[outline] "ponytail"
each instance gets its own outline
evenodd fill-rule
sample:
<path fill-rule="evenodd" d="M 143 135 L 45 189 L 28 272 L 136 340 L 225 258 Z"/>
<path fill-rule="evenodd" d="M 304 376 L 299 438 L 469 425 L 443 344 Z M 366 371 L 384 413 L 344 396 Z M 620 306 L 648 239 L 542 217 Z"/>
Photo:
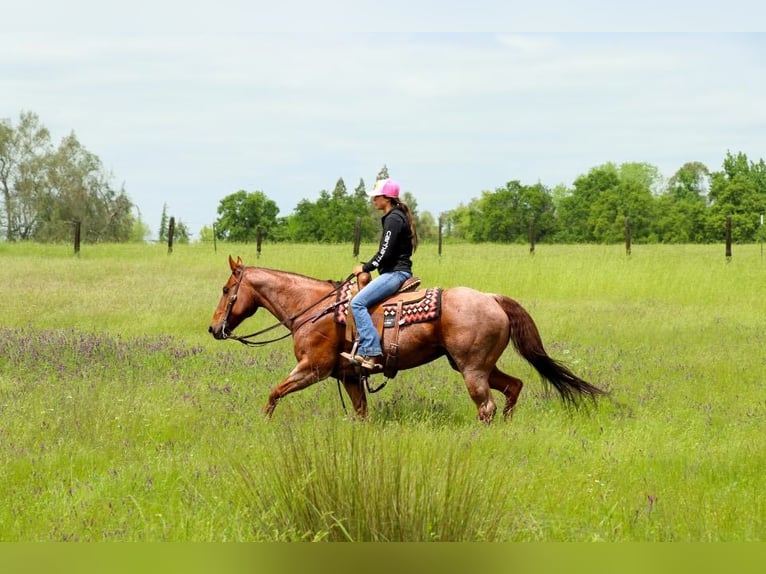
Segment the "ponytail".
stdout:
<path fill-rule="evenodd" d="M 412 214 L 407 204 L 395 198 L 389 198 L 391 201 L 394 207 L 397 207 L 401 208 L 405 215 L 409 226 L 412 240 L 413 254 L 416 250 L 418 245 L 418 236 L 416 228 Z"/>

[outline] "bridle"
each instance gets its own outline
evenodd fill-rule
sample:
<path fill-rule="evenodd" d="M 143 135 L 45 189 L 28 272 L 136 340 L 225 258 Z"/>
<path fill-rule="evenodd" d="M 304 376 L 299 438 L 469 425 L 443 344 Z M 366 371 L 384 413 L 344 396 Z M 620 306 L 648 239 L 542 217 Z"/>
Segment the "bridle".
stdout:
<path fill-rule="evenodd" d="M 237 300 L 239 289 L 244 276 L 245 267 L 239 269 L 239 275 L 232 294 L 229 298 L 222 323 L 222 338 L 235 340 L 249 346 L 260 346 L 279 341 L 291 336 L 297 329 L 310 321 L 314 322 L 340 305 L 346 302 L 345 300 L 336 302 L 312 316 L 305 319 L 297 325 L 288 325 L 317 305 L 338 291 L 344 283 L 352 278 L 354 274 L 350 274 L 347 278 L 338 284 L 329 292 L 307 307 L 291 316 L 269 327 L 247 335 L 239 336 L 227 333 L 227 326 L 233 306 Z M 289 329 L 288 333 L 276 338 L 260 341 L 250 340 L 256 337 L 281 326 L 284 326 Z"/>
<path fill-rule="evenodd" d="M 222 339 L 232 338 L 227 333 L 227 325 L 233 305 L 237 301 L 238 293 L 244 274 L 244 268 L 239 269 L 239 275 L 232 294 L 229 298 L 222 323 Z"/>

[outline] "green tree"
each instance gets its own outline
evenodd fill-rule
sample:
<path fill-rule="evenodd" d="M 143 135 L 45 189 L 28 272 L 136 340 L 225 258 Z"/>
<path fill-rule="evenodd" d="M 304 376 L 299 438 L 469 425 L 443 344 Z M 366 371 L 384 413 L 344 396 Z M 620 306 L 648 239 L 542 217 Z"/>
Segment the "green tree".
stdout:
<path fill-rule="evenodd" d="M 384 164 L 379 171 L 376 177 L 376 182 L 380 180 L 387 179 L 390 177 L 388 169 L 386 165 Z"/>
<path fill-rule="evenodd" d="M 549 190 L 539 183 L 532 186 L 524 186 L 517 180 L 507 182 L 504 188 L 498 188 L 493 192 L 484 191 L 480 199 L 473 201 L 469 205 L 469 239 L 478 242 L 528 242 L 530 226 L 534 223 L 536 238 L 543 239 L 550 236 L 555 226 L 555 210 L 552 196 Z"/>
<path fill-rule="evenodd" d="M 180 219 L 173 218 L 174 222 L 174 242 L 182 244 L 189 243 L 191 235 L 187 225 Z M 169 236 L 169 226 L 170 218 L 167 212 L 168 207 L 166 203 L 164 203 L 162 212 L 158 235 L 158 241 L 162 243 L 167 243 Z"/>
<path fill-rule="evenodd" d="M 278 225 L 277 220 L 279 209 L 274 201 L 268 198 L 262 191 L 248 192 L 243 189 L 222 199 L 219 204 L 217 211 L 219 216 L 215 224 L 215 234 L 218 239 L 239 242 L 246 242 L 255 241 L 257 237 L 257 227 L 261 227 L 262 237 L 267 238 L 271 237 Z"/>
<path fill-rule="evenodd" d="M 438 223 L 434 217 L 428 210 L 419 214 L 417 218 L 417 227 L 418 237 L 420 242 L 433 241 L 438 238 Z"/>
<path fill-rule="evenodd" d="M 167 242 L 168 237 L 168 233 L 169 217 L 167 213 L 167 203 L 164 203 L 161 215 L 161 219 L 158 232 L 158 241 L 161 243 Z"/>
<path fill-rule="evenodd" d="M 459 240 L 466 240 L 471 239 L 471 205 L 466 206 L 461 203 L 457 207 L 441 214 L 443 238 L 451 238 Z"/>
<path fill-rule="evenodd" d="M 142 243 L 146 241 L 151 234 L 151 230 L 148 224 L 143 221 L 141 215 L 140 210 L 136 207 L 137 214 L 134 220 L 133 226 L 129 240 L 130 242 L 137 243 Z"/>
<path fill-rule="evenodd" d="M 0 188 L 3 206 L 3 217 L 0 226 L 7 240 L 26 239 L 31 238 L 37 225 L 38 207 L 45 201 L 46 191 L 46 167 L 47 159 L 52 152 L 49 130 L 41 125 L 37 114 L 22 111 L 16 128 L 9 119 L 0 121 Z"/>
<path fill-rule="evenodd" d="M 710 206 L 708 212 L 706 231 L 706 239 L 710 241 L 720 241 L 725 233 L 725 219 L 730 216 L 732 220 L 732 239 L 737 242 L 752 242 L 757 240 L 760 222 L 760 214 L 766 212 L 766 165 L 762 159 L 757 163 L 750 162 L 744 153 L 732 154 L 728 151 L 721 170 L 712 174 L 709 195 Z"/>
<path fill-rule="evenodd" d="M 176 219 L 174 227 L 174 242 L 180 244 L 188 244 L 190 241 L 191 234 L 185 222 L 179 219 Z"/>
<path fill-rule="evenodd" d="M 212 243 L 214 240 L 214 234 L 213 229 L 210 225 L 205 225 L 200 229 L 198 241 L 203 242 L 208 242 Z"/>
<path fill-rule="evenodd" d="M 590 242 L 613 243 L 624 239 L 626 217 L 630 217 L 632 236 L 636 240 L 652 241 L 654 231 L 652 226 L 653 216 L 656 205 L 652 191 L 660 186 L 658 170 L 649 164 L 626 163 L 618 167 L 611 162 L 592 169 L 586 175 L 578 177 L 574 183 L 574 189 L 568 194 L 558 195 L 558 231 L 555 239 L 564 242 Z"/>
<path fill-rule="evenodd" d="M 591 211 L 601 194 L 618 187 L 620 182 L 618 172 L 614 164 L 607 164 L 596 168 L 591 169 L 588 173 L 577 178 L 574 182 L 574 188 L 560 198 L 558 209 L 559 230 L 556 237 L 558 241 L 573 243 L 596 241 Z"/>
<path fill-rule="evenodd" d="M 349 242 L 353 240 L 357 217 L 362 220 L 362 240 L 370 240 L 375 234 L 370 216 L 369 203 L 362 180 L 353 194 L 348 194 L 342 178 L 337 181 L 332 194 L 323 189 L 314 203 L 304 198 L 297 206 L 293 215 L 289 219 L 288 224 L 290 240 L 301 242 Z"/>
<path fill-rule="evenodd" d="M 624 240 L 626 218 L 630 218 L 631 233 L 634 240 L 647 242 L 652 240 L 652 218 L 654 199 L 649 189 L 636 180 L 620 181 L 617 186 L 604 191 L 590 209 L 589 218 L 589 225 L 592 236 L 596 242 L 605 243 L 617 243 Z"/>
<path fill-rule="evenodd" d="M 38 222 L 33 238 L 42 241 L 58 241 L 67 240 L 71 237 L 70 224 L 74 221 L 81 221 L 84 240 L 88 242 L 124 242 L 130 239 L 134 225 L 133 205 L 127 196 L 124 189 L 114 190 L 110 183 L 112 176 L 103 167 L 99 158 L 83 146 L 73 132 L 62 139 L 57 149 L 48 159 L 47 193 L 41 194 L 43 200 L 37 204 Z"/>
<path fill-rule="evenodd" d="M 655 226 L 656 236 L 660 242 L 669 243 L 699 243 L 705 241 L 706 199 L 709 182 L 709 172 L 707 167 L 699 162 L 688 162 L 681 167 L 670 179 L 664 192 L 657 199 Z"/>
<path fill-rule="evenodd" d="M 81 221 L 84 241 L 128 241 L 133 235 L 135 219 L 133 213 L 134 206 L 123 189 L 115 191 L 110 184 L 112 176 L 104 170 L 99 158 L 80 144 L 73 132 L 64 137 L 57 148 L 52 147 L 48 130 L 41 125 L 36 113 L 22 113 L 17 127 L 7 120 L 0 122 L 0 189 L 3 205 L 2 227 L 7 240 L 32 239 L 43 241 L 70 240 L 73 221 Z"/>

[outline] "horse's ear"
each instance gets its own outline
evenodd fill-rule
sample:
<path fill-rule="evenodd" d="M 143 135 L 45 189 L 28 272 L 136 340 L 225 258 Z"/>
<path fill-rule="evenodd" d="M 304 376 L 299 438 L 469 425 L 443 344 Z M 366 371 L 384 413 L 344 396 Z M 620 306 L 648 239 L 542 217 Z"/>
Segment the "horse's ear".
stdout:
<path fill-rule="evenodd" d="M 235 262 L 231 256 L 230 254 L 229 256 L 229 264 L 232 271 L 234 271 L 241 267 L 243 263 L 240 257 L 238 255 L 236 262 Z"/>

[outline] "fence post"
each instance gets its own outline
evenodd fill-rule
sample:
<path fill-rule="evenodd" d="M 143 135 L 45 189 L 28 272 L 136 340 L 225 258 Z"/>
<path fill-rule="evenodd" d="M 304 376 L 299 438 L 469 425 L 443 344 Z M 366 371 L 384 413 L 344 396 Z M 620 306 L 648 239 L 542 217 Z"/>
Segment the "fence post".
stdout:
<path fill-rule="evenodd" d="M 441 258 L 442 252 L 443 230 L 443 214 L 440 213 L 438 223 L 438 254 Z"/>
<path fill-rule="evenodd" d="M 170 217 L 169 221 L 168 230 L 168 254 L 171 254 L 173 250 L 173 241 L 174 235 L 175 221 L 174 217 Z"/>
<path fill-rule="evenodd" d="M 79 256 L 80 252 L 81 234 L 81 221 L 73 221 L 74 227 L 74 254 Z"/>
<path fill-rule="evenodd" d="M 534 219 L 532 218 L 529 223 L 529 232 L 530 254 L 534 256 L 535 246 L 535 228 Z"/>
<path fill-rule="evenodd" d="M 217 253 L 217 247 L 216 232 L 215 223 L 213 223 L 212 226 L 213 233 L 214 253 Z"/>
<path fill-rule="evenodd" d="M 259 224 L 259 226 L 257 226 L 256 244 L 257 252 L 257 258 L 260 258 L 261 253 L 262 237 L 262 228 Z"/>
<path fill-rule="evenodd" d="M 730 261 L 732 256 L 731 239 L 731 227 L 732 225 L 731 220 L 731 216 L 727 216 L 726 221 L 726 247 L 725 252 L 727 261 Z"/>
<path fill-rule="evenodd" d="M 353 253 L 353 257 L 356 258 L 359 256 L 360 249 L 361 231 L 361 217 L 357 217 L 355 223 L 354 238 Z"/>
<path fill-rule="evenodd" d="M 625 235 L 626 253 L 627 257 L 631 255 L 631 230 L 630 221 L 629 217 L 625 217 Z"/>

